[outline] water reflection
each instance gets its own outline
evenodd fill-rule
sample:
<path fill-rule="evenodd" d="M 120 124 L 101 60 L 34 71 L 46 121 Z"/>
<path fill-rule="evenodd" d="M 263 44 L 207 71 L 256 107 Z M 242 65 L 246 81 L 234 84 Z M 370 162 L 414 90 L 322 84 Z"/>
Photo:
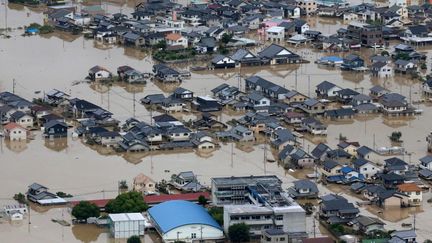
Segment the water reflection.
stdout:
<path fill-rule="evenodd" d="M 107 229 L 102 228 L 95 225 L 78 224 L 74 224 L 71 229 L 73 236 L 78 240 L 85 243 L 96 242 L 101 234 L 107 232 Z"/>
<path fill-rule="evenodd" d="M 30 142 L 26 140 L 22 140 L 16 141 L 18 140 L 13 141 L 9 140 L 4 140 L 4 142 L 6 146 L 9 150 L 14 152 L 16 153 L 20 153 L 26 150 L 28 146 L 26 145 Z M 2 139 L 1 137 L 0 139 Z"/>
<path fill-rule="evenodd" d="M 44 146 L 49 149 L 56 152 L 60 152 L 67 149 L 68 147 L 68 139 L 66 138 L 58 138 L 48 139 L 48 138 L 44 140 Z"/>

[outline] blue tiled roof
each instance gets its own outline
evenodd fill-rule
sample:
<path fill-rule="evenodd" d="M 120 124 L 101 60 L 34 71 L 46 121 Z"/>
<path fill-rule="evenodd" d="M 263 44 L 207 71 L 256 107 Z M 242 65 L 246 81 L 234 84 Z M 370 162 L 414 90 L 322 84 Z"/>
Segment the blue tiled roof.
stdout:
<path fill-rule="evenodd" d="M 160 230 L 162 234 L 164 234 L 173 229 L 186 225 L 199 224 L 211 226 L 216 228 L 222 230 L 222 229 L 218 224 L 208 213 L 203 207 L 194 203 L 186 201 L 178 200 L 171 200 L 173 201 L 168 201 L 155 206 L 149 209 L 148 213 L 155 222 Z"/>

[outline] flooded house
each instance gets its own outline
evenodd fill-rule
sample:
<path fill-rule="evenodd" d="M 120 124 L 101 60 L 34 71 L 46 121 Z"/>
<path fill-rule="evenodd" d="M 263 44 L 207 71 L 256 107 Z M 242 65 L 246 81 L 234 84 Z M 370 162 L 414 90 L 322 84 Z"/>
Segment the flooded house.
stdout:
<path fill-rule="evenodd" d="M 365 62 L 364 61 L 360 56 L 354 54 L 350 54 L 343 58 L 343 62 L 341 65 L 341 69 L 344 70 L 359 70 L 364 67 Z"/>
<path fill-rule="evenodd" d="M 127 66 L 121 66 L 117 68 L 117 73 L 120 79 L 125 82 L 132 83 L 146 83 L 146 75 L 138 71 L 131 67 Z"/>
<path fill-rule="evenodd" d="M 407 204 L 404 206 L 418 206 L 422 205 L 423 196 L 422 191 L 422 190 L 417 184 L 413 183 L 406 183 L 398 185 L 397 186 L 397 191 L 404 194 L 408 196 Z"/>
<path fill-rule="evenodd" d="M 361 172 L 364 176 L 366 180 L 374 178 L 376 174 L 381 172 L 381 168 L 372 162 L 365 159 L 359 158 L 358 159 L 354 160 L 353 165 L 354 169 Z"/>
<path fill-rule="evenodd" d="M 334 160 L 326 159 L 320 168 L 320 174 L 324 177 L 335 176 L 340 175 L 341 171 L 341 170 L 343 167 L 342 165 L 335 161 Z"/>
<path fill-rule="evenodd" d="M 194 97 L 194 93 L 191 91 L 187 89 L 180 87 L 178 87 L 173 91 L 172 96 L 173 97 L 176 99 L 187 100 L 192 100 Z"/>
<path fill-rule="evenodd" d="M 422 90 L 424 95 L 428 96 L 432 96 L 432 79 L 431 79 L 424 81 L 422 85 Z"/>
<path fill-rule="evenodd" d="M 226 129 L 228 127 L 224 123 L 217 120 L 209 113 L 202 113 L 201 118 L 199 118 L 196 120 L 192 121 L 192 125 L 191 126 L 192 128 L 200 131 L 204 130 L 217 131 L 221 131 Z"/>
<path fill-rule="evenodd" d="M 306 100 L 300 105 L 300 109 L 304 111 L 306 113 L 311 115 L 315 115 L 324 114 L 326 111 L 326 105 L 323 103 L 313 98 L 310 98 Z"/>
<path fill-rule="evenodd" d="M 303 150 L 304 149 L 299 148 L 295 148 L 291 145 L 287 144 L 281 151 L 278 156 L 278 159 L 282 162 L 283 162 L 285 167 L 287 168 L 291 167 L 298 168 L 310 168 L 314 166 L 314 158 Z"/>
<path fill-rule="evenodd" d="M 156 187 L 155 189 L 156 182 L 151 178 L 147 176 L 142 173 L 139 173 L 133 180 L 133 190 L 136 191 L 140 192 L 144 195 L 150 195 L 156 193 Z"/>
<path fill-rule="evenodd" d="M 361 215 L 352 221 L 353 227 L 354 230 L 362 232 L 365 234 L 368 234 L 374 231 L 385 231 L 384 227 L 385 225 L 386 224 L 379 219 L 374 217 L 369 217 Z"/>
<path fill-rule="evenodd" d="M 64 92 L 60 91 L 56 89 L 52 89 L 54 90 L 51 90 L 45 94 L 44 101 L 50 105 L 54 106 L 58 106 L 67 103 L 70 97 L 70 95 Z"/>
<path fill-rule="evenodd" d="M 392 77 L 394 72 L 393 69 L 388 63 L 384 62 L 374 62 L 370 67 L 371 72 L 373 76 L 376 76 L 381 78 L 385 78 Z"/>
<path fill-rule="evenodd" d="M 262 93 L 264 95 L 272 99 L 278 100 L 282 100 L 285 99 L 285 95 L 290 91 L 285 88 L 279 85 L 260 77 L 260 76 L 255 75 L 250 77 L 246 79 L 245 80 L 246 91 L 258 91 Z"/>
<path fill-rule="evenodd" d="M 356 113 L 353 109 L 349 108 L 342 108 L 340 109 L 326 110 L 324 113 L 324 117 L 325 117 L 331 120 L 348 119 L 352 119 Z"/>
<path fill-rule="evenodd" d="M 263 61 L 265 63 L 272 65 L 291 63 L 300 63 L 302 62 L 302 58 L 298 55 L 290 51 L 286 48 L 276 44 L 271 44 L 271 45 L 265 48 L 257 54 Z"/>
<path fill-rule="evenodd" d="M 246 127 L 239 125 L 234 127 L 227 131 L 216 132 L 217 139 L 218 138 L 222 140 L 229 140 L 233 141 L 244 142 L 255 141 L 255 139 L 253 131 L 252 131 Z"/>
<path fill-rule="evenodd" d="M 196 176 L 192 171 L 184 171 L 186 172 L 181 172 L 177 174 L 172 175 L 171 178 L 170 182 L 173 186 L 179 190 L 187 192 L 197 192 L 201 191 L 205 189 L 205 187 L 201 185 Z"/>
<path fill-rule="evenodd" d="M 293 182 L 294 184 L 292 187 L 288 188 L 288 192 L 290 196 L 296 199 L 306 198 L 310 199 L 311 198 L 317 198 L 319 192 L 318 188 L 316 184 L 310 180 L 306 179 L 301 179 L 303 180 L 298 180 Z"/>
<path fill-rule="evenodd" d="M 337 96 L 337 92 L 341 90 L 342 90 L 342 88 L 328 81 L 324 81 L 322 82 L 316 86 L 316 90 L 315 91 L 318 97 L 327 98 L 334 98 Z"/>
<path fill-rule="evenodd" d="M 345 198 L 342 196 L 334 194 L 329 194 L 321 197 L 321 201 L 319 207 L 319 215 L 325 219 L 327 223 L 332 224 L 336 223 L 341 224 L 345 224 L 356 218 L 360 212 L 358 208 L 357 208 Z"/>
<path fill-rule="evenodd" d="M 212 37 L 202 37 L 199 41 L 199 42 L 195 44 L 195 48 L 198 53 L 203 53 L 201 54 L 209 53 L 213 53 L 217 51 L 218 49 L 217 41 L 216 38 Z"/>
<path fill-rule="evenodd" d="M 163 64 L 157 64 L 153 66 L 153 71 L 155 78 L 165 83 L 174 82 L 181 82 L 181 80 L 180 73 L 176 70 Z"/>
<path fill-rule="evenodd" d="M 315 148 L 311 151 L 311 155 L 318 161 L 325 161 L 327 154 L 327 152 L 331 150 L 331 149 L 327 144 L 323 143 L 319 143 L 319 144 L 315 146 Z"/>
<path fill-rule="evenodd" d="M 207 150 L 211 150 L 215 149 L 219 146 L 214 140 L 212 135 L 207 132 L 201 131 L 200 131 L 193 133 L 191 136 L 191 141 L 197 149 L 203 151 Z"/>
<path fill-rule="evenodd" d="M 379 26 L 370 25 L 366 23 L 362 23 L 355 21 L 353 21 L 348 25 L 347 30 L 348 30 L 347 35 L 348 38 L 353 40 L 356 41 L 363 46 L 368 47 L 380 46 L 384 44 L 383 38 L 382 27 L 382 26 L 377 25 Z"/>
<path fill-rule="evenodd" d="M 43 125 L 44 130 L 43 131 L 44 136 L 51 139 L 53 138 L 62 137 L 67 137 L 67 132 L 68 127 L 66 123 L 55 120 L 51 120 Z"/>
<path fill-rule="evenodd" d="M 16 123 L 11 122 L 4 126 L 3 127 L 4 136 L 11 141 L 15 141 L 26 140 L 28 136 L 28 132 L 26 128 L 23 127 Z"/>
<path fill-rule="evenodd" d="M 235 68 L 236 66 L 236 61 L 231 58 L 227 56 L 221 55 L 216 55 L 211 61 L 211 66 L 214 68 L 224 68 L 222 69 L 231 68 Z"/>
<path fill-rule="evenodd" d="M 219 111 L 222 109 L 222 105 L 215 99 L 211 97 L 207 96 L 197 96 L 195 100 L 192 103 L 192 107 L 197 110 L 203 112 L 210 112 Z"/>
<path fill-rule="evenodd" d="M 425 156 L 419 159 L 420 164 L 419 165 L 420 168 L 425 169 L 432 170 L 432 156 L 428 155 L 426 156 Z"/>
<path fill-rule="evenodd" d="M 218 99 L 218 101 L 222 104 L 227 104 L 233 101 L 238 97 L 239 93 L 240 93 L 238 88 L 224 83 L 218 86 L 211 90 L 212 93 L 214 98 Z"/>
<path fill-rule="evenodd" d="M 164 111 L 168 113 L 173 112 L 182 112 L 184 109 L 186 105 L 184 101 L 180 99 L 177 99 L 173 97 L 169 97 L 164 99 L 163 99 L 161 103 L 160 104 L 160 108 Z"/>
<path fill-rule="evenodd" d="M 306 116 L 302 113 L 296 112 L 288 112 L 284 114 L 284 120 L 287 124 L 297 126 L 300 124 L 305 117 Z"/>
<path fill-rule="evenodd" d="M 250 51 L 246 49 L 238 49 L 235 53 L 230 56 L 236 63 L 236 67 L 259 66 L 260 64 L 261 66 L 261 59 Z"/>
<path fill-rule="evenodd" d="M 295 145 L 296 143 L 296 138 L 289 129 L 287 129 L 283 128 L 285 129 L 280 129 L 273 132 L 270 138 L 271 144 L 271 146 L 277 150 L 277 151 L 281 151 L 286 145 Z"/>
<path fill-rule="evenodd" d="M 48 188 L 44 186 L 37 183 L 32 183 L 28 188 L 27 195 L 27 199 L 32 202 L 39 204 L 43 206 L 56 205 L 67 204 L 66 200 L 63 199 L 52 193 L 48 192 Z"/>
<path fill-rule="evenodd" d="M 88 75 L 89 79 L 93 81 L 97 81 L 111 79 L 112 77 L 112 73 L 105 68 L 100 66 L 94 66 L 89 70 Z"/>
<path fill-rule="evenodd" d="M 34 127 L 34 118 L 29 114 L 25 113 L 21 111 L 16 111 L 10 115 L 9 121 L 12 122 L 13 122 L 25 128 L 30 129 Z"/>

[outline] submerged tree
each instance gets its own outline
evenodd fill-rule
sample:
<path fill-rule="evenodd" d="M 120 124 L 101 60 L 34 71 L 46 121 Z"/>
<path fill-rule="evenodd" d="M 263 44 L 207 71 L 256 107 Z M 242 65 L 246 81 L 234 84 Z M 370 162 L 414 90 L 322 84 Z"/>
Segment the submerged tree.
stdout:
<path fill-rule="evenodd" d="M 393 142 L 401 142 L 400 137 L 401 139 L 402 133 L 399 131 L 395 132 L 397 131 L 393 132 L 392 133 L 390 137 L 390 140 Z"/>
<path fill-rule="evenodd" d="M 79 220 L 86 220 L 91 217 L 99 217 L 100 213 L 99 207 L 96 205 L 92 203 L 85 201 L 80 201 L 72 210 L 72 215 Z"/>
<path fill-rule="evenodd" d="M 127 239 L 127 243 L 141 243 L 141 240 L 139 236 L 135 235 L 132 236 Z"/>

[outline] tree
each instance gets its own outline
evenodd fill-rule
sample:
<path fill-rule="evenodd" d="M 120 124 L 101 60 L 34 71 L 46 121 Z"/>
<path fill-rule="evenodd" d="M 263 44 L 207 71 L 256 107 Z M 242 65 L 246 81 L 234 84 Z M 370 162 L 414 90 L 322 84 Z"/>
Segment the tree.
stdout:
<path fill-rule="evenodd" d="M 135 235 L 132 236 L 127 239 L 127 243 L 141 243 L 141 240 L 139 236 Z"/>
<path fill-rule="evenodd" d="M 233 35 L 231 34 L 225 33 L 223 34 L 221 39 L 222 43 L 226 44 L 230 42 L 229 41 L 232 39 Z"/>
<path fill-rule="evenodd" d="M 148 205 L 144 202 L 143 196 L 138 192 L 131 191 L 131 192 L 124 193 L 118 196 L 113 200 L 109 201 L 107 205 L 106 206 L 106 212 L 111 213 L 125 213 L 142 212 L 147 210 L 148 209 Z"/>
<path fill-rule="evenodd" d="M 198 204 L 203 205 L 201 206 L 206 206 L 208 202 L 207 198 L 206 198 L 202 195 L 201 194 L 198 198 Z"/>
<path fill-rule="evenodd" d="M 395 59 L 398 60 L 400 59 L 405 60 L 410 60 L 410 57 L 408 53 L 400 53 L 396 55 Z"/>
<path fill-rule="evenodd" d="M 209 213 L 212 217 L 218 224 L 222 226 L 223 224 L 223 208 L 217 207 L 213 207 L 208 210 Z"/>
<path fill-rule="evenodd" d="M 21 193 L 17 193 L 19 194 L 15 194 L 13 197 L 13 199 L 22 204 L 27 204 L 27 201 L 25 195 Z"/>
<path fill-rule="evenodd" d="M 159 42 L 154 46 L 159 49 L 165 50 L 167 46 L 167 44 L 165 40 L 163 40 Z"/>
<path fill-rule="evenodd" d="M 389 52 L 384 50 L 384 51 L 381 52 L 381 56 L 389 56 L 390 55 Z"/>
<path fill-rule="evenodd" d="M 168 185 L 168 184 L 165 180 L 161 180 L 161 181 L 162 182 L 156 183 L 155 187 L 158 191 L 159 192 L 165 194 L 169 194 Z"/>
<path fill-rule="evenodd" d="M 390 140 L 393 142 L 401 142 L 400 137 L 401 139 L 402 133 L 400 131 L 396 132 L 397 131 L 393 132 L 392 133 L 390 137 Z"/>
<path fill-rule="evenodd" d="M 125 180 L 121 180 L 119 183 L 119 189 L 126 190 L 128 189 L 128 186 L 126 181 Z"/>
<path fill-rule="evenodd" d="M 80 201 L 72 210 L 72 215 L 79 220 L 86 220 L 90 217 L 99 217 L 100 213 L 100 211 L 97 205 L 94 204 L 86 201 Z"/>
<path fill-rule="evenodd" d="M 249 226 L 244 223 L 239 223 L 241 224 L 234 224 L 229 227 L 228 232 L 229 237 L 232 242 L 247 242 L 251 239 L 250 238 Z"/>

